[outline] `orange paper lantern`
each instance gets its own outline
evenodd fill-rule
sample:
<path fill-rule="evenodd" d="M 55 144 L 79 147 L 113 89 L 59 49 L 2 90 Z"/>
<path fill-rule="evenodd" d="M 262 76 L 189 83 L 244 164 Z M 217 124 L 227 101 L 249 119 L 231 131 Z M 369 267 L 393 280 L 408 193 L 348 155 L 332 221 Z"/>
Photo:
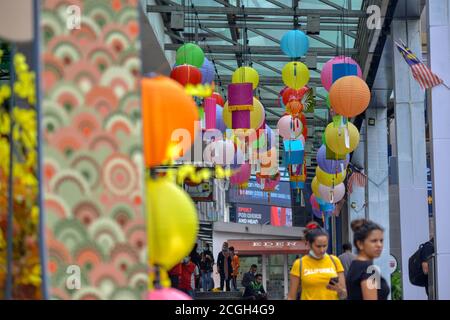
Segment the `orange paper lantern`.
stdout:
<path fill-rule="evenodd" d="M 171 147 L 177 144 L 183 148 L 176 153 L 180 156 L 189 150 L 195 138 L 195 123 L 199 118 L 198 109 L 193 99 L 187 94 L 182 86 L 175 81 L 165 76 L 158 76 L 153 78 L 143 78 L 141 82 L 144 151 L 146 167 L 151 167 L 159 165 L 170 158 L 175 156 L 170 154 Z M 185 129 L 190 136 L 183 136 L 180 143 L 177 141 L 172 141 L 172 134 L 178 129 Z"/>
<path fill-rule="evenodd" d="M 330 102 L 333 109 L 337 114 L 350 118 L 354 117 L 364 112 L 369 105 L 371 97 L 370 90 L 365 81 L 356 76 L 347 76 L 337 80 L 332 86 L 329 93 Z"/>

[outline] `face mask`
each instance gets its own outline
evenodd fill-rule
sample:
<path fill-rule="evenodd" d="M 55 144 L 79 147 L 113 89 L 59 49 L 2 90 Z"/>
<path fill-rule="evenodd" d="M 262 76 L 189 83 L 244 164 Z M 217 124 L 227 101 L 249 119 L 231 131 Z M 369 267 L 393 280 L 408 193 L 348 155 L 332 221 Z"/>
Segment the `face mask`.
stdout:
<path fill-rule="evenodd" d="M 317 259 L 322 259 L 320 257 L 316 256 L 313 250 L 312 249 L 309 251 L 309 255 L 314 258 Z"/>

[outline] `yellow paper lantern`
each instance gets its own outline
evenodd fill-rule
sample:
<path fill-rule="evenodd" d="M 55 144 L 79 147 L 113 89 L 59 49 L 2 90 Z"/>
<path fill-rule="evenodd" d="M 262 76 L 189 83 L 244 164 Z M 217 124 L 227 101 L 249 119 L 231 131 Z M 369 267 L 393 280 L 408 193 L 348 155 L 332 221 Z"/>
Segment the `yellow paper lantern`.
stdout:
<path fill-rule="evenodd" d="M 150 265 L 158 265 L 162 267 L 166 270 L 169 270 L 189 254 L 193 247 L 197 237 L 198 227 L 198 217 L 194 203 L 186 192 L 175 184 L 166 178 L 155 180 L 147 180 L 147 198 L 148 202 L 147 207 L 147 226 L 149 259 Z"/>
<path fill-rule="evenodd" d="M 343 171 L 336 174 L 330 174 L 324 171 L 318 166 L 316 168 L 316 176 L 319 183 L 323 185 L 328 186 L 330 187 L 335 186 L 341 183 L 345 180 L 346 174 L 346 170 L 344 169 Z"/>
<path fill-rule="evenodd" d="M 297 61 L 293 61 L 295 62 L 290 62 L 285 65 L 282 71 L 282 79 L 285 85 L 289 87 L 297 90 L 302 88 L 309 82 L 310 78 L 310 73 L 306 65 Z"/>
<path fill-rule="evenodd" d="M 357 147 L 359 143 L 360 139 L 360 135 L 357 128 L 349 121 L 348 124 L 342 127 L 334 127 L 334 123 L 330 123 L 325 130 L 326 142 L 328 148 L 335 153 L 340 155 L 344 155 L 353 152 Z"/>
<path fill-rule="evenodd" d="M 240 67 L 233 73 L 232 78 L 232 83 L 252 83 L 253 85 L 253 89 L 254 91 L 257 87 L 259 83 L 259 75 L 257 71 L 254 68 L 250 67 Z"/>
<path fill-rule="evenodd" d="M 319 187 L 319 182 L 317 178 L 318 177 L 314 177 L 311 183 L 311 187 L 312 191 L 315 196 L 320 198 Z"/>
<path fill-rule="evenodd" d="M 263 123 L 265 119 L 265 111 L 263 106 L 260 101 L 256 98 L 254 96 L 253 101 L 253 111 L 250 112 L 250 129 L 256 129 L 260 128 Z M 224 107 L 222 117 L 223 115 L 223 120 L 226 126 L 231 129 L 232 127 L 232 113 L 229 108 L 227 100 Z"/>

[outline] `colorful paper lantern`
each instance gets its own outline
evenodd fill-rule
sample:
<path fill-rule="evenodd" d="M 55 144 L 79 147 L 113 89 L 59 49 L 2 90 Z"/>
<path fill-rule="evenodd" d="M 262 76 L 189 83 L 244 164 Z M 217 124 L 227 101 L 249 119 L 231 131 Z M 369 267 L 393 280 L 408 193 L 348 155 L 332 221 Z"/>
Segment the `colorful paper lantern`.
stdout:
<path fill-rule="evenodd" d="M 358 77 L 362 78 L 362 71 L 360 67 L 356 61 L 349 57 L 340 56 L 334 58 L 330 60 L 323 66 L 321 74 L 321 81 L 324 88 L 328 91 L 329 91 L 333 83 L 333 65 L 345 63 L 357 65 L 357 69 Z"/>
<path fill-rule="evenodd" d="M 183 292 L 173 288 L 162 288 L 150 291 L 147 297 L 147 300 L 193 300 L 190 296 Z"/>
<path fill-rule="evenodd" d="M 263 106 L 257 98 L 253 97 L 253 110 L 251 110 L 249 114 L 250 118 L 250 125 L 246 128 L 255 129 L 261 127 L 265 120 L 265 111 Z M 231 110 L 232 108 L 228 105 L 230 101 L 227 101 L 224 106 L 223 113 L 223 118 L 224 122 L 228 128 L 233 129 L 238 129 L 233 126 L 233 115 Z M 240 128 L 244 128 L 243 126 Z"/>
<path fill-rule="evenodd" d="M 283 145 L 284 143 L 285 160 L 285 164 L 288 165 L 299 165 L 303 164 L 304 156 L 304 144 L 299 140 L 284 140 Z"/>
<path fill-rule="evenodd" d="M 292 88 L 286 88 L 283 92 L 282 94 L 283 102 L 285 105 L 289 103 L 289 101 L 293 100 L 297 100 L 300 101 L 304 96 L 308 90 L 311 90 L 307 87 L 303 87 L 303 88 L 297 90 Z"/>
<path fill-rule="evenodd" d="M 291 30 L 284 34 L 281 40 L 281 48 L 284 54 L 292 58 L 298 58 L 304 56 L 307 52 L 309 48 L 309 41 L 307 35 L 303 32 L 299 30 Z"/>
<path fill-rule="evenodd" d="M 290 62 L 286 64 L 282 70 L 282 79 L 285 85 L 291 88 L 295 89 L 299 89 L 304 87 L 309 81 L 310 77 L 310 73 L 306 65 L 300 62 L 294 61 L 295 62 Z"/>
<path fill-rule="evenodd" d="M 216 99 L 216 104 L 221 105 L 219 106 L 223 107 L 225 102 L 224 101 L 224 100 L 220 94 L 216 92 L 214 92 L 211 97 Z"/>
<path fill-rule="evenodd" d="M 221 107 L 218 103 L 216 106 L 216 128 L 224 134 L 227 128 L 227 127 L 223 120 L 223 107 Z"/>
<path fill-rule="evenodd" d="M 171 157 L 178 158 L 170 153 L 171 147 L 176 143 L 171 141 L 172 134 L 178 129 L 187 129 L 190 135 L 189 139 L 183 139 L 181 145 L 183 153 L 189 151 L 195 138 L 195 123 L 199 118 L 198 109 L 193 99 L 188 95 L 180 84 L 170 78 L 162 76 L 158 76 L 153 78 L 142 78 L 141 83 L 142 107 L 143 135 L 144 141 L 144 154 L 146 167 L 151 167 L 159 165 Z M 168 110 L 172 110 L 176 106 L 176 112 L 168 112 Z"/>
<path fill-rule="evenodd" d="M 319 183 L 317 179 L 317 177 L 314 177 L 311 183 L 311 188 L 314 195 L 316 195 L 316 197 L 320 197 L 319 190 Z"/>
<path fill-rule="evenodd" d="M 245 187 L 245 185 L 249 180 L 251 176 L 251 165 L 247 163 L 241 166 L 230 178 L 230 183 L 233 185 L 237 185 L 241 187 Z"/>
<path fill-rule="evenodd" d="M 205 56 L 204 61 L 204 62 L 201 68 L 200 69 L 202 76 L 202 84 L 210 84 L 214 81 L 215 75 L 215 71 L 214 66 Z"/>
<path fill-rule="evenodd" d="M 216 110 L 217 112 L 216 104 L 216 100 L 213 98 L 205 98 L 203 102 L 204 109 L 205 115 L 205 129 L 207 130 L 216 128 Z"/>
<path fill-rule="evenodd" d="M 338 79 L 332 86 L 329 94 L 331 106 L 337 114 L 350 118 L 354 117 L 364 112 L 369 105 L 371 97 L 370 89 L 369 88 L 365 81 L 355 76 L 349 76 Z"/>
<path fill-rule="evenodd" d="M 199 69 L 193 66 L 189 65 L 179 65 L 174 68 L 171 72 L 170 77 L 174 80 L 181 84 L 182 86 L 186 86 L 188 84 L 196 85 L 201 83 L 202 77 L 202 75 Z"/>
<path fill-rule="evenodd" d="M 332 151 L 337 154 L 341 155 L 345 155 L 354 151 L 358 146 L 360 138 L 360 135 L 357 129 L 353 124 L 354 123 L 349 122 L 346 126 L 336 128 L 332 122 L 327 127 L 325 131 L 326 146 Z"/>
<path fill-rule="evenodd" d="M 341 183 L 345 180 L 346 175 L 346 171 L 345 169 L 339 172 L 340 173 L 331 174 L 324 172 L 318 165 L 316 168 L 316 176 L 320 184 L 331 187 L 337 185 Z"/>
<path fill-rule="evenodd" d="M 278 121 L 277 128 L 279 131 L 280 136 L 281 136 L 285 139 L 296 139 L 302 134 L 303 130 L 303 126 L 302 122 L 298 119 L 294 119 L 291 115 L 288 115 L 284 116 Z"/>
<path fill-rule="evenodd" d="M 203 65 L 205 57 L 203 50 L 197 45 L 192 43 L 187 43 L 178 48 L 176 55 L 176 64 L 181 65 L 186 64 L 194 66 L 200 69 Z"/>
<path fill-rule="evenodd" d="M 259 75 L 257 71 L 254 68 L 250 67 L 240 67 L 233 73 L 232 78 L 232 83 L 252 83 L 252 87 L 254 91 L 257 87 L 259 83 Z"/>
<path fill-rule="evenodd" d="M 335 174 L 338 172 L 340 172 L 346 168 L 347 168 L 349 161 L 350 156 L 347 154 L 345 160 L 341 160 L 327 159 L 326 152 L 326 147 L 323 143 L 322 145 L 317 152 L 317 162 L 320 169 L 327 173 L 331 174 Z"/>
<path fill-rule="evenodd" d="M 156 180 L 148 180 L 147 183 L 147 229 L 149 260 L 151 265 L 157 265 L 169 270 L 189 254 L 193 247 L 197 237 L 198 227 L 198 217 L 195 206 L 189 195 L 185 191 L 169 180 L 164 178 Z"/>
<path fill-rule="evenodd" d="M 319 184 L 319 197 L 325 201 L 329 203 L 336 203 L 343 199 L 345 195 L 345 185 L 342 183 L 333 187 L 329 187 L 321 184 Z"/>

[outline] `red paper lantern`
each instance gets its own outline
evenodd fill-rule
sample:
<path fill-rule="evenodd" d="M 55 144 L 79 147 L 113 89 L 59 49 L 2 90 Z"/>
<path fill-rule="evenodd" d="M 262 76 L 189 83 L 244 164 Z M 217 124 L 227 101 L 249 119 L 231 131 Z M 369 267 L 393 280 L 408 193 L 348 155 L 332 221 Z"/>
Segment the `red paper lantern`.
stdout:
<path fill-rule="evenodd" d="M 211 97 L 216 99 L 216 104 L 220 105 L 222 107 L 224 106 L 225 102 L 221 95 L 219 93 L 215 92 L 211 95 Z"/>
<path fill-rule="evenodd" d="M 286 106 L 291 100 L 296 100 L 300 101 L 309 89 L 308 87 L 304 87 L 304 88 L 297 90 L 291 88 L 287 88 L 287 89 L 283 91 L 282 98 L 283 98 L 283 102 Z"/>
<path fill-rule="evenodd" d="M 179 65 L 181 66 L 176 66 L 171 72 L 170 77 L 182 85 L 185 86 L 188 84 L 196 85 L 201 83 L 202 77 L 201 71 L 197 68 L 193 66 L 189 65 Z"/>

